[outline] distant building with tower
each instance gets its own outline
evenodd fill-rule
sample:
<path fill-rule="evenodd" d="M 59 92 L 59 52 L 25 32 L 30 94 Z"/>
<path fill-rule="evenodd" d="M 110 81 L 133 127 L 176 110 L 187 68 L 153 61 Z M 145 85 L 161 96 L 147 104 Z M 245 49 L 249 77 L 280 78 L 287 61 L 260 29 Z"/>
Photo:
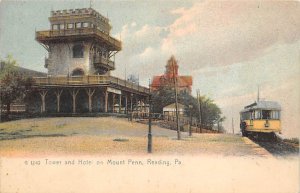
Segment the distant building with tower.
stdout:
<path fill-rule="evenodd" d="M 42 113 L 106 113 L 110 112 L 125 113 L 129 111 L 145 109 L 147 98 L 149 95 L 149 89 L 119 78 L 111 76 L 111 71 L 116 69 L 114 57 L 116 53 L 122 50 L 122 46 L 121 42 L 110 35 L 111 27 L 108 18 L 103 16 L 95 10 L 91 8 L 85 8 L 81 9 L 76 9 L 52 11 L 49 18 L 50 24 L 50 30 L 36 32 L 36 40 L 48 51 L 48 55 L 45 59 L 45 66 L 48 70 L 48 77 L 34 77 L 35 81 L 35 87 L 38 91 L 32 98 L 36 99 L 37 97 L 41 100 L 33 100 L 31 105 L 28 106 L 28 111 L 34 112 L 38 111 Z"/>
<path fill-rule="evenodd" d="M 151 90 L 153 91 L 157 90 L 161 87 L 165 87 L 174 88 L 174 78 L 178 79 L 177 80 L 177 84 L 178 90 L 180 92 L 186 92 L 190 94 L 191 94 L 192 90 L 192 76 L 180 76 L 178 73 L 178 69 L 179 67 L 177 62 L 174 56 L 170 56 L 172 57 L 167 61 L 165 73 L 162 75 L 158 76 L 154 76 L 151 85 Z"/>

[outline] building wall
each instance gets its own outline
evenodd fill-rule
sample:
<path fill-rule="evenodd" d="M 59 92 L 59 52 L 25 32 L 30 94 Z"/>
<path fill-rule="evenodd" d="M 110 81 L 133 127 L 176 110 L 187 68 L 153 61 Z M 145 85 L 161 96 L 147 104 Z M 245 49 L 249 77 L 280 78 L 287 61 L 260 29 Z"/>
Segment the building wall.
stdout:
<path fill-rule="evenodd" d="M 163 114 L 166 115 L 172 116 L 176 116 L 176 108 L 172 108 L 164 107 L 163 110 Z M 178 108 L 178 111 L 179 115 L 183 115 L 184 113 L 184 109 L 182 108 Z"/>
<path fill-rule="evenodd" d="M 79 43 L 58 43 L 52 44 L 50 45 L 50 49 L 49 58 L 50 62 L 47 68 L 48 68 L 48 74 L 51 76 L 64 75 L 68 75 L 68 73 L 72 74 L 72 71 L 78 68 L 82 69 L 84 71 L 85 75 L 92 74 L 93 74 L 95 70 L 92 64 L 91 60 L 89 56 L 89 51 L 91 44 L 90 42 L 85 42 L 84 44 L 83 42 L 84 50 L 83 58 L 73 58 L 73 46 Z"/>

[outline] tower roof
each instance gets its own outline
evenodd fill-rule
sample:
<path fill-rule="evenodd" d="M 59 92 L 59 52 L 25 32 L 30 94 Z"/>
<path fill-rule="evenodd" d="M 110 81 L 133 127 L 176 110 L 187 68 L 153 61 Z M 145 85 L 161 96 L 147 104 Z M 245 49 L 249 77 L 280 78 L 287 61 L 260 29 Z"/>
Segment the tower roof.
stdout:
<path fill-rule="evenodd" d="M 166 67 L 171 66 L 177 66 L 178 67 L 177 61 L 174 55 L 172 55 L 168 61 L 167 60 L 167 64 Z"/>

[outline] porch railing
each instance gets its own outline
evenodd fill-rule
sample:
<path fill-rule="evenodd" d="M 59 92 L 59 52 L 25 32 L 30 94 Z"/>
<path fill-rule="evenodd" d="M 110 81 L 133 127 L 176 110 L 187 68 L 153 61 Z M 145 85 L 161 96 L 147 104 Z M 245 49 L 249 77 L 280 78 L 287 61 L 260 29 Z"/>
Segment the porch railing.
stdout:
<path fill-rule="evenodd" d="M 52 76 L 44 77 L 34 77 L 35 83 L 33 84 L 42 86 L 43 85 L 84 85 L 89 84 L 91 85 L 96 84 L 101 85 L 109 84 L 113 84 L 124 87 L 132 89 L 137 91 L 146 93 L 150 93 L 150 91 L 147 87 L 140 86 L 131 82 L 120 79 L 116 77 L 111 76 L 95 75 L 91 75 L 87 76 L 56 76 L 50 77 Z"/>

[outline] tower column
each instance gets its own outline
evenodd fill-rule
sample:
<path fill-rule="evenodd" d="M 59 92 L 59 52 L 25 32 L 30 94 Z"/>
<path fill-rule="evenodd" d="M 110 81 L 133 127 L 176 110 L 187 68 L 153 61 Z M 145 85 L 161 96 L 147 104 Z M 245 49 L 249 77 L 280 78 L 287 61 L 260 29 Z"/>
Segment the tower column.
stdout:
<path fill-rule="evenodd" d="M 121 113 L 122 105 L 122 95 L 120 93 L 119 98 L 119 113 Z"/>
<path fill-rule="evenodd" d="M 95 91 L 95 89 L 88 88 L 87 90 L 86 88 L 86 92 L 88 96 L 88 105 L 89 111 L 91 114 L 92 110 L 92 97 Z"/>
<path fill-rule="evenodd" d="M 105 110 L 104 110 L 106 114 L 108 111 L 108 94 L 107 89 L 104 94 L 105 94 Z"/>
<path fill-rule="evenodd" d="M 44 113 L 45 111 L 45 98 L 48 91 L 44 90 L 40 91 L 39 93 L 41 97 L 41 103 L 42 101 L 41 108 L 41 113 Z"/>
<path fill-rule="evenodd" d="M 71 96 L 72 94 L 73 106 L 73 113 L 76 113 L 76 97 L 79 91 L 79 89 L 72 89 L 70 92 Z"/>
<path fill-rule="evenodd" d="M 128 97 L 129 96 L 125 95 L 125 114 L 128 114 Z"/>
<path fill-rule="evenodd" d="M 115 100 L 115 93 L 112 93 L 112 110 L 113 114 L 114 112 L 115 108 L 114 110 Z"/>
<path fill-rule="evenodd" d="M 131 114 L 133 110 L 133 94 L 131 93 L 130 101 L 131 99 L 130 104 L 131 105 L 130 108 Z"/>
<path fill-rule="evenodd" d="M 63 91 L 64 90 L 58 90 L 60 89 L 57 90 L 54 92 L 56 96 L 57 100 L 57 113 L 61 112 L 60 111 L 60 98 Z"/>
<path fill-rule="evenodd" d="M 101 107 L 102 103 L 101 98 L 102 100 L 101 95 L 101 94 L 100 92 L 98 101 L 99 105 L 99 112 L 101 112 Z"/>

